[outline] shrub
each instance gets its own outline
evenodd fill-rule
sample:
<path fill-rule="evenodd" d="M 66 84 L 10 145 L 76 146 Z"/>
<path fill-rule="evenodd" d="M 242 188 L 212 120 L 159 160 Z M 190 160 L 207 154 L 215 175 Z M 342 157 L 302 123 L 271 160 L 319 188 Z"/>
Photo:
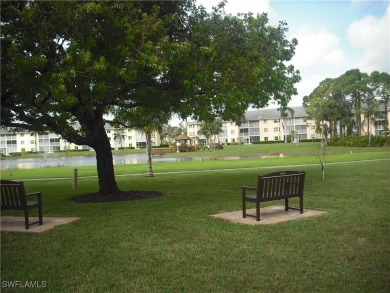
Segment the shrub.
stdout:
<path fill-rule="evenodd" d="M 251 144 L 270 144 L 279 143 L 283 143 L 285 142 L 281 140 L 279 141 L 264 141 L 254 142 Z"/>
<path fill-rule="evenodd" d="M 349 136 L 345 137 L 337 137 L 330 139 L 329 139 L 327 144 L 330 146 L 338 146 L 359 147 L 368 147 L 369 141 L 369 137 L 367 136 Z M 372 136 L 371 139 L 371 146 L 374 147 L 390 146 L 390 137 L 378 136 Z"/>

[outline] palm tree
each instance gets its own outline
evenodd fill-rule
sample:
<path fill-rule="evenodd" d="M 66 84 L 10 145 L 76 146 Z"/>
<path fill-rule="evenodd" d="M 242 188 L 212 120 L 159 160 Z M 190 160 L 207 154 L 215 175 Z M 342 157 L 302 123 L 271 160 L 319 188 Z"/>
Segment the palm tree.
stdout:
<path fill-rule="evenodd" d="M 151 112 L 150 110 L 143 108 L 136 108 L 132 109 L 128 109 L 124 111 L 113 111 L 115 117 L 113 123 L 119 124 L 127 128 L 134 128 L 139 130 L 145 133 L 146 137 L 146 143 L 147 165 L 147 171 L 146 176 L 154 176 L 152 167 L 151 142 L 152 133 L 157 130 L 161 132 L 162 125 L 166 124 L 170 117 L 170 113 L 160 112 Z M 124 123 L 125 120 L 128 123 Z"/>
<path fill-rule="evenodd" d="M 147 169 L 146 176 L 151 177 L 155 176 L 154 175 L 152 165 L 152 156 L 151 152 L 152 140 L 151 141 L 152 136 L 152 132 L 156 130 L 156 126 L 152 125 L 150 125 L 142 128 L 142 131 L 145 133 L 146 137 L 146 144 L 147 164 Z"/>
<path fill-rule="evenodd" d="M 364 121 L 367 122 L 367 127 L 369 142 L 368 141 L 368 146 L 371 147 L 371 139 L 370 122 L 374 123 L 375 121 L 375 114 L 377 114 L 379 110 L 378 109 L 378 102 L 372 99 L 367 101 L 367 108 L 365 108 L 363 109 L 364 117 Z"/>
<path fill-rule="evenodd" d="M 385 119 L 384 130 L 385 135 L 386 137 L 389 129 L 389 124 L 388 117 L 386 113 L 386 111 L 389 107 L 390 99 L 390 74 L 385 72 L 380 73 L 377 71 L 373 71 L 370 77 L 371 79 L 371 85 L 372 85 L 374 89 L 374 93 L 376 97 L 380 98 L 381 103 L 383 103 L 385 111 L 385 115 L 384 116 Z"/>
<path fill-rule="evenodd" d="M 290 114 L 293 118 L 294 116 L 294 110 L 291 108 L 286 106 L 282 106 L 277 109 L 280 113 L 280 115 L 282 122 L 282 126 L 284 138 L 285 143 L 287 143 L 287 132 L 285 128 L 284 119 L 288 117 L 290 112 Z"/>
<path fill-rule="evenodd" d="M 211 149 L 212 145 L 212 136 L 218 135 L 219 134 L 223 132 L 222 125 L 222 120 L 220 119 L 216 119 L 210 122 L 203 122 L 201 125 L 201 129 L 197 132 L 200 134 L 204 135 L 208 141 L 210 147 L 209 148 L 209 152 Z M 214 150 L 215 148 L 215 142 L 214 144 Z"/>
<path fill-rule="evenodd" d="M 120 148 L 122 148 L 123 151 L 122 144 L 122 140 L 124 137 L 124 129 L 122 128 L 115 128 L 114 131 L 114 141 L 119 140 Z"/>

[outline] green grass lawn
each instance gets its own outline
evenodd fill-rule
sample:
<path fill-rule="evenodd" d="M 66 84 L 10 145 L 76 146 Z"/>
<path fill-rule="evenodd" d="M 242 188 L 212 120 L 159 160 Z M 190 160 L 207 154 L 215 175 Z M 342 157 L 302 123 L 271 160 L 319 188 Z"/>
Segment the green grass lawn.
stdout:
<path fill-rule="evenodd" d="M 117 181 L 122 190 L 157 190 L 163 192 L 163 196 L 146 200 L 105 203 L 73 203 L 71 197 L 98 190 L 96 177 L 80 178 L 78 190 L 72 190 L 70 178 L 63 180 L 26 181 L 27 192 L 43 191 L 44 216 L 69 216 L 82 218 L 75 222 L 38 234 L 7 232 L 1 232 L 2 292 L 15 292 L 15 289 L 4 288 L 4 281 L 46 281 L 46 288 L 40 288 L 35 292 L 358 292 L 390 292 L 390 223 L 389 219 L 390 197 L 390 170 L 389 149 L 366 148 L 359 150 L 336 148 L 328 153 L 324 182 L 315 149 L 307 147 L 301 154 L 297 151 L 284 158 L 230 160 L 210 159 L 199 162 L 167 163 L 155 164 L 156 177 L 144 177 L 146 165 L 116 166 Z M 327 211 L 325 216 L 270 225 L 250 226 L 232 223 L 209 216 L 217 212 L 241 210 L 240 185 L 255 185 L 257 175 L 282 169 L 306 170 L 305 208 Z M 46 178 L 65 175 L 72 169 L 62 167 L 29 170 L 5 170 L 1 176 L 17 179 Z M 90 167 L 82 167 L 79 172 L 92 175 L 95 171 Z M 18 288 L 17 292 L 32 292 L 31 288 Z M 205 171 L 196 173 L 184 172 L 189 170 Z M 276 152 L 280 150 L 269 147 L 269 151 Z M 267 205 L 283 204 L 275 201 Z M 16 214 L 8 211 L 2 214 Z"/>
<path fill-rule="evenodd" d="M 191 152 L 185 153 L 172 153 L 164 155 L 164 157 L 183 157 L 194 156 L 199 158 L 199 161 L 190 161 L 178 163 L 154 163 L 153 168 L 154 172 L 165 172 L 205 170 L 216 169 L 269 167 L 284 165 L 319 164 L 318 154 L 322 155 L 322 149 L 319 149 L 319 143 L 300 143 L 299 146 L 289 143 L 287 144 L 240 145 L 225 146 L 224 150 Z M 390 148 L 364 148 L 342 147 L 326 147 L 324 152 L 326 163 L 345 161 L 354 161 L 378 159 L 390 159 Z M 33 170 L 23 169 L 1 170 L 1 178 L 19 180 L 41 178 L 72 178 L 74 167 L 67 167 L 61 166 L 35 169 Z M 146 173 L 146 164 L 115 165 L 115 174 L 119 175 L 132 174 L 137 174 L 142 175 Z M 96 166 L 84 166 L 77 167 L 79 176 L 83 177 L 88 176 L 97 176 Z M 123 151 L 113 151 L 120 154 Z M 82 152 L 90 155 L 92 152 Z M 235 156 L 240 159 L 230 159 Z M 130 152 L 139 150 L 126 150 Z M 279 157 L 282 153 L 283 157 Z"/>

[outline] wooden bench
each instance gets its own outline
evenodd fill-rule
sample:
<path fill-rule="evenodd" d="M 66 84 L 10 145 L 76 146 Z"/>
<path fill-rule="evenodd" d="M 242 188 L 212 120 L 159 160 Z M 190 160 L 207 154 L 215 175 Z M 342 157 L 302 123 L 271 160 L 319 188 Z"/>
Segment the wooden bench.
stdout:
<path fill-rule="evenodd" d="M 23 210 L 25 218 L 25 228 L 29 229 L 30 225 L 38 223 L 41 225 L 43 224 L 42 215 L 42 209 L 41 192 L 37 192 L 28 194 L 25 193 L 24 182 L 20 181 L 0 180 L 1 206 L 1 210 Z M 38 209 L 39 221 L 31 223 L 29 221 L 29 217 L 28 212 L 32 209 Z M 32 202 L 27 200 L 27 198 L 32 196 L 37 196 L 37 201 Z"/>
<path fill-rule="evenodd" d="M 244 219 L 248 216 L 255 217 L 257 221 L 260 221 L 260 203 L 268 201 L 284 199 L 285 201 L 285 211 L 298 208 L 289 207 L 288 202 L 289 198 L 293 198 L 295 197 L 300 199 L 300 203 L 299 207 L 300 213 L 303 213 L 303 197 L 305 173 L 304 171 L 283 171 L 281 172 L 275 172 L 260 176 L 258 176 L 258 182 L 257 187 L 242 186 L 242 195 L 243 217 Z M 256 204 L 256 215 L 251 215 L 246 213 L 246 202 L 251 202 Z M 246 193 L 250 190 L 255 191 L 250 194 Z"/>

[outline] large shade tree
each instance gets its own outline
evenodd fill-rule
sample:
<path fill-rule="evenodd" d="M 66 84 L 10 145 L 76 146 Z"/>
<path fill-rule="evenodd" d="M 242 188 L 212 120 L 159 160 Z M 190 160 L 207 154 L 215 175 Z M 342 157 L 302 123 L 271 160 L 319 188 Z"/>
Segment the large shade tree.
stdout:
<path fill-rule="evenodd" d="M 374 92 L 374 96 L 378 98 L 381 104 L 382 102 L 383 105 L 385 110 L 389 108 L 390 106 L 390 74 L 386 72 L 381 72 L 375 71 L 370 74 L 371 84 Z M 388 134 L 389 128 L 389 124 L 388 117 L 385 113 L 384 118 L 384 131 L 386 137 Z"/>
<path fill-rule="evenodd" d="M 182 33 L 182 24 L 185 16 L 186 2 L 62 2 L 2 2 L 2 99 L 1 125 L 25 128 L 37 131 L 48 129 L 57 133 L 67 140 L 80 145 L 88 145 L 96 151 L 97 166 L 99 181 L 99 191 L 103 194 L 114 194 L 119 192 L 115 179 L 110 143 L 104 127 L 107 122 L 105 118 L 112 106 L 130 109 L 137 107 L 152 107 L 169 108 L 179 102 L 177 91 L 170 90 L 175 87 L 169 76 L 165 76 L 170 56 L 166 56 L 178 42 L 171 41 Z M 154 94 L 157 90 L 165 95 L 156 100 Z"/>
<path fill-rule="evenodd" d="M 374 71 L 370 75 L 361 72 L 357 69 L 353 69 L 348 71 L 336 78 L 327 78 L 321 82 L 312 92 L 309 96 L 304 97 L 304 106 L 310 118 L 314 119 L 318 122 L 324 120 L 329 122 L 330 129 L 333 136 L 337 136 L 337 125 L 339 125 L 339 134 L 353 135 L 353 127 L 356 126 L 357 134 L 361 135 L 363 122 L 360 117 L 365 116 L 364 120 L 368 123 L 379 113 L 378 105 L 384 104 L 384 129 L 388 129 L 388 124 L 386 111 L 390 96 L 389 73 Z"/>
<path fill-rule="evenodd" d="M 288 41 L 285 36 L 287 25 L 282 22 L 277 27 L 270 26 L 266 15 L 245 15 L 238 17 L 223 14 L 223 3 L 210 14 L 189 1 L 63 2 L 1 2 L 1 25 L 2 37 L 1 60 L 2 64 L 1 122 L 3 126 L 18 127 L 33 131 L 52 130 L 70 142 L 92 147 L 96 152 L 100 194 L 108 195 L 119 193 L 115 178 L 110 144 L 104 127 L 110 110 L 121 111 L 142 109 L 167 113 L 177 113 L 182 117 L 192 116 L 205 121 L 215 115 L 229 120 L 241 116 L 249 106 L 264 107 L 272 98 L 284 106 L 296 91 L 294 85 L 300 78 L 293 66 L 284 64 L 293 57 L 297 40 Z"/>
<path fill-rule="evenodd" d="M 343 93 L 346 99 L 350 104 L 352 106 L 355 118 L 357 130 L 359 135 L 361 135 L 362 129 L 362 123 L 361 119 L 362 109 L 363 104 L 367 102 L 367 100 L 371 98 L 372 90 L 369 86 L 370 81 L 368 73 L 359 72 L 361 71 L 358 69 L 353 69 L 346 72 L 342 75 L 337 78 L 338 81 L 343 89 Z"/>

